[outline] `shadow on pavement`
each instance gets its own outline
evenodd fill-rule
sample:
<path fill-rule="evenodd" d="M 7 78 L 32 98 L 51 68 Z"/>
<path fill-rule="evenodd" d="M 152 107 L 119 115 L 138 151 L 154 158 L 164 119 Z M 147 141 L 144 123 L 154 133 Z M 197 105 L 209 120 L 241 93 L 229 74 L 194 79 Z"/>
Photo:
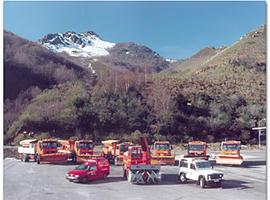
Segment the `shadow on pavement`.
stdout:
<path fill-rule="evenodd" d="M 111 183 L 118 182 L 127 181 L 122 177 L 107 177 L 104 179 L 91 181 L 86 183 L 76 183 L 79 184 L 85 184 L 83 185 L 92 184 L 96 184 L 94 185 L 98 184 L 102 184 Z"/>
<path fill-rule="evenodd" d="M 248 184 L 250 183 L 248 182 L 236 180 L 223 180 L 222 185 L 222 189 L 232 189 L 237 188 L 241 190 L 244 189 L 249 189 L 254 188 L 247 185 Z"/>
<path fill-rule="evenodd" d="M 242 167 L 249 168 L 251 168 L 257 166 L 261 166 L 266 165 L 266 161 L 264 160 L 258 160 L 256 161 L 244 161 L 242 165 Z"/>

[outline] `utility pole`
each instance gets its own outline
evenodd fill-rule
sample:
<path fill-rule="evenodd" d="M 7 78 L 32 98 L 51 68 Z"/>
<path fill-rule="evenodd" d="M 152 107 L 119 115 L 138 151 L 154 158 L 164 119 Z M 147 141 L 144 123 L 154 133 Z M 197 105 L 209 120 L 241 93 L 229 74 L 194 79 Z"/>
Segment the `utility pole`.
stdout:
<path fill-rule="evenodd" d="M 261 127 L 260 124 L 261 121 L 266 121 L 265 117 L 263 120 L 262 118 L 262 120 L 258 122 L 258 127 L 255 127 L 251 129 L 254 130 L 258 130 L 258 140 L 259 150 L 261 147 L 261 136 L 266 134 L 267 133 L 262 133 L 262 130 L 266 130 L 266 126 Z"/>

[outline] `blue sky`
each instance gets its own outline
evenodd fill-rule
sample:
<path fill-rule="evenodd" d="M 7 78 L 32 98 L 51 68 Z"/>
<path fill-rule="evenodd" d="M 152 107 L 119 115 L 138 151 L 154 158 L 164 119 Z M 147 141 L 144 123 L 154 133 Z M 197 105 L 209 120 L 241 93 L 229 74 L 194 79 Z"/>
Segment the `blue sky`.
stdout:
<path fill-rule="evenodd" d="M 148 46 L 166 58 L 172 58 L 176 59 L 189 57 L 202 48 L 212 45 L 216 47 L 223 45 L 228 45 L 239 39 L 240 36 L 266 23 L 266 2 L 4 2 L 4 28 L 32 41 L 36 41 L 49 33 L 72 31 L 80 32 L 92 30 L 99 34 L 104 40 L 114 42 L 124 42 L 131 41 Z"/>

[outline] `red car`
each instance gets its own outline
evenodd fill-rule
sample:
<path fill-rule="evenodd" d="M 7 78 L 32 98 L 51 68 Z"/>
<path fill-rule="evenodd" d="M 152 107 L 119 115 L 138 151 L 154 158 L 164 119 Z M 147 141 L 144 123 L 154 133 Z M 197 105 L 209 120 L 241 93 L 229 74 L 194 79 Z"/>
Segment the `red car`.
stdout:
<path fill-rule="evenodd" d="M 92 158 L 94 159 L 90 159 L 86 162 L 78 166 L 73 170 L 69 171 L 66 175 L 66 177 L 69 181 L 76 182 L 80 182 L 84 183 L 95 180 L 102 179 L 109 175 L 110 171 L 110 166 L 108 160 L 104 158 Z"/>

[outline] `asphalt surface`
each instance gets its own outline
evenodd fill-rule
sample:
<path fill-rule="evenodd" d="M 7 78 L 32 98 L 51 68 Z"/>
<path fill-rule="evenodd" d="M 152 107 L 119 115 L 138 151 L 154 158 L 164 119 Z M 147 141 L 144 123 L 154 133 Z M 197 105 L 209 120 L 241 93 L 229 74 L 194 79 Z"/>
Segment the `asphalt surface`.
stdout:
<path fill-rule="evenodd" d="M 95 200 L 113 199 L 122 200 L 155 200 L 159 199 L 174 200 L 194 200 L 198 199 L 203 200 L 232 200 L 262 200 L 266 199 L 266 152 L 243 152 L 245 163 L 243 167 L 215 166 L 215 170 L 221 170 L 224 174 L 224 180 L 221 188 L 210 188 L 202 189 L 194 183 L 182 184 L 177 183 L 178 166 L 162 166 L 161 169 L 163 181 L 157 185 L 133 185 L 129 183 L 122 178 L 122 166 L 111 166 L 111 175 L 105 180 L 101 180 L 85 184 L 78 184 L 70 182 L 65 179 L 66 172 L 74 168 L 76 165 L 60 165 L 44 164 L 38 165 L 34 162 L 24 163 L 15 159 L 4 159 L 4 199 L 7 200 L 46 200 L 63 199 L 67 200 L 71 199 L 82 200 L 88 199 Z"/>

